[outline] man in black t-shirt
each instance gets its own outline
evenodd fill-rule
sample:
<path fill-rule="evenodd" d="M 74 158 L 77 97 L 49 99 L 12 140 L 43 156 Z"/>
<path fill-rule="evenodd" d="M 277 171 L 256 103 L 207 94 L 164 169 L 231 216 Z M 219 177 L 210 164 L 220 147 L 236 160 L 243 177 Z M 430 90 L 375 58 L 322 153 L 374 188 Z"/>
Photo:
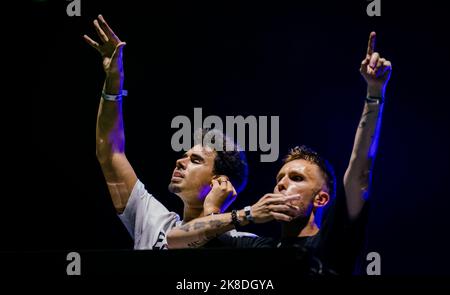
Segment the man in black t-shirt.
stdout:
<path fill-rule="evenodd" d="M 205 244 L 204 247 L 213 248 L 281 248 L 294 247 L 309 254 L 306 263 L 312 263 L 310 271 L 318 273 L 337 274 L 348 274 L 352 272 L 354 268 L 355 261 L 364 241 L 365 226 L 367 219 L 367 202 L 364 206 L 357 219 L 349 219 L 347 212 L 346 198 L 344 189 L 340 189 L 337 194 L 336 198 L 332 200 L 325 218 L 319 230 L 311 235 L 307 234 L 296 234 L 296 230 L 307 227 L 311 227 L 311 224 L 305 224 L 305 219 L 299 217 L 288 223 L 283 223 L 281 239 L 269 237 L 232 237 L 227 235 L 223 235 L 212 240 Z M 295 149 L 304 151 L 308 148 L 304 146 Z M 255 219 L 259 222 L 259 214 Z M 244 220 L 243 224 L 247 224 Z"/>
<path fill-rule="evenodd" d="M 336 179 L 331 165 L 316 152 L 304 146 L 296 147 L 289 152 L 276 178 L 276 184 L 273 193 L 265 195 L 256 203 L 241 210 L 234 210 L 230 213 L 220 214 L 220 205 L 226 198 L 226 180 L 214 186 L 205 201 L 204 212 L 206 217 L 198 218 L 171 230 L 167 237 L 169 248 L 199 247 L 209 242 L 207 246 L 221 246 L 243 248 L 274 247 L 297 247 L 305 249 L 331 272 L 342 273 L 351 273 L 355 259 L 362 243 L 367 214 L 367 206 L 373 162 L 375 158 L 378 141 L 381 118 L 384 102 L 385 89 L 391 73 L 391 64 L 375 51 L 375 32 L 371 32 L 369 39 L 366 57 L 361 64 L 360 71 L 367 83 L 367 92 L 362 117 L 356 133 L 352 154 L 343 181 L 343 185 L 336 197 Z M 270 238 L 256 237 L 233 237 L 225 236 L 212 240 L 230 229 L 250 223 L 265 223 L 273 220 L 282 221 L 282 238 L 278 241 Z M 322 223 L 323 212 L 326 207 L 330 209 Z"/>

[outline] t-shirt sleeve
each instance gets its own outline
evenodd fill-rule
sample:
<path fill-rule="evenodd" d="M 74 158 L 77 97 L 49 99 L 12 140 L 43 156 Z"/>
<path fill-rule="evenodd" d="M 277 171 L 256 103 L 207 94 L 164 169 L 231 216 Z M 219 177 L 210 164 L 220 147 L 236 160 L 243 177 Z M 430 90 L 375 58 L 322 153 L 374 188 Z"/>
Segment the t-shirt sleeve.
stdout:
<path fill-rule="evenodd" d="M 329 267 L 338 273 L 345 274 L 351 274 L 354 268 L 357 256 L 361 253 L 364 245 L 365 236 L 365 232 L 368 216 L 369 201 L 366 201 L 358 217 L 352 221 L 349 217 L 345 190 L 342 186 L 339 190 L 335 198 L 325 214 L 320 234 L 321 237 L 318 254 Z"/>
<path fill-rule="evenodd" d="M 137 180 L 128 201 L 124 211 L 119 217 L 127 229 L 134 241 L 134 249 L 167 249 L 167 242 L 166 240 L 167 232 L 175 226 L 180 220 L 179 215 L 173 212 L 169 212 L 165 206 L 155 199 L 153 195 L 148 192 L 142 182 Z"/>

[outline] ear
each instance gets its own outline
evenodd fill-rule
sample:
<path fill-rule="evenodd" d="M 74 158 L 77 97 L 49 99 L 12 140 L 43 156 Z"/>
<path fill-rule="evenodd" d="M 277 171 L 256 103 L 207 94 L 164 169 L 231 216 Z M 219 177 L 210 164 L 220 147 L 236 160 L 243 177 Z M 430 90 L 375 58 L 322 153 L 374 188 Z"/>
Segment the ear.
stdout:
<path fill-rule="evenodd" d="M 327 205 L 330 200 L 330 197 L 328 193 L 324 191 L 320 191 L 320 192 L 316 194 L 313 201 L 314 207 L 323 207 Z"/>

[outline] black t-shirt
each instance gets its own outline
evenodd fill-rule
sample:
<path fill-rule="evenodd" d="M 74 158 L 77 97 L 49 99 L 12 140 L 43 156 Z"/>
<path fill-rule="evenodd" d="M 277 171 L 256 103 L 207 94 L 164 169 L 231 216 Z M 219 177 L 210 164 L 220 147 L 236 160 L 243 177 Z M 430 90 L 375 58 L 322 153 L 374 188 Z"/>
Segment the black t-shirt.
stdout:
<path fill-rule="evenodd" d="M 351 274 L 354 268 L 356 259 L 362 248 L 364 242 L 365 226 L 367 222 L 368 208 L 368 203 L 365 204 L 359 216 L 354 220 L 350 220 L 348 214 L 345 192 L 342 187 L 330 205 L 327 211 L 324 215 L 323 222 L 318 234 L 308 237 L 300 237 L 276 239 L 268 237 L 232 237 L 227 235 L 223 235 L 209 242 L 205 247 L 236 248 L 275 248 L 294 247 L 306 250 L 311 256 L 317 258 L 322 265 L 328 270 L 327 273 L 347 274 Z"/>

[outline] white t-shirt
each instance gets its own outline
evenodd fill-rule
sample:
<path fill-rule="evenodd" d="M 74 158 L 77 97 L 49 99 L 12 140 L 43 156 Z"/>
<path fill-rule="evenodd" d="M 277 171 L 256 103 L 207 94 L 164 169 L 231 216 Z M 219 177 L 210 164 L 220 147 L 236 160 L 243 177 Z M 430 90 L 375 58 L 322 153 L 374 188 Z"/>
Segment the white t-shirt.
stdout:
<path fill-rule="evenodd" d="M 168 249 L 167 244 L 167 233 L 174 227 L 183 224 L 178 213 L 168 211 L 166 207 L 159 202 L 155 197 L 146 190 L 143 183 L 137 180 L 129 198 L 124 211 L 119 217 L 127 229 L 134 241 L 134 249 L 150 249 L 155 250 Z M 240 232 L 233 230 L 224 234 L 235 236 L 256 236 L 250 233 Z"/>
<path fill-rule="evenodd" d="M 134 249 L 150 249 L 154 250 L 167 249 L 167 234 L 172 228 L 181 224 L 180 216 L 174 212 L 171 212 L 152 195 L 145 188 L 144 184 L 138 179 L 134 186 L 124 211 L 119 217 L 127 229 L 134 241 Z"/>

